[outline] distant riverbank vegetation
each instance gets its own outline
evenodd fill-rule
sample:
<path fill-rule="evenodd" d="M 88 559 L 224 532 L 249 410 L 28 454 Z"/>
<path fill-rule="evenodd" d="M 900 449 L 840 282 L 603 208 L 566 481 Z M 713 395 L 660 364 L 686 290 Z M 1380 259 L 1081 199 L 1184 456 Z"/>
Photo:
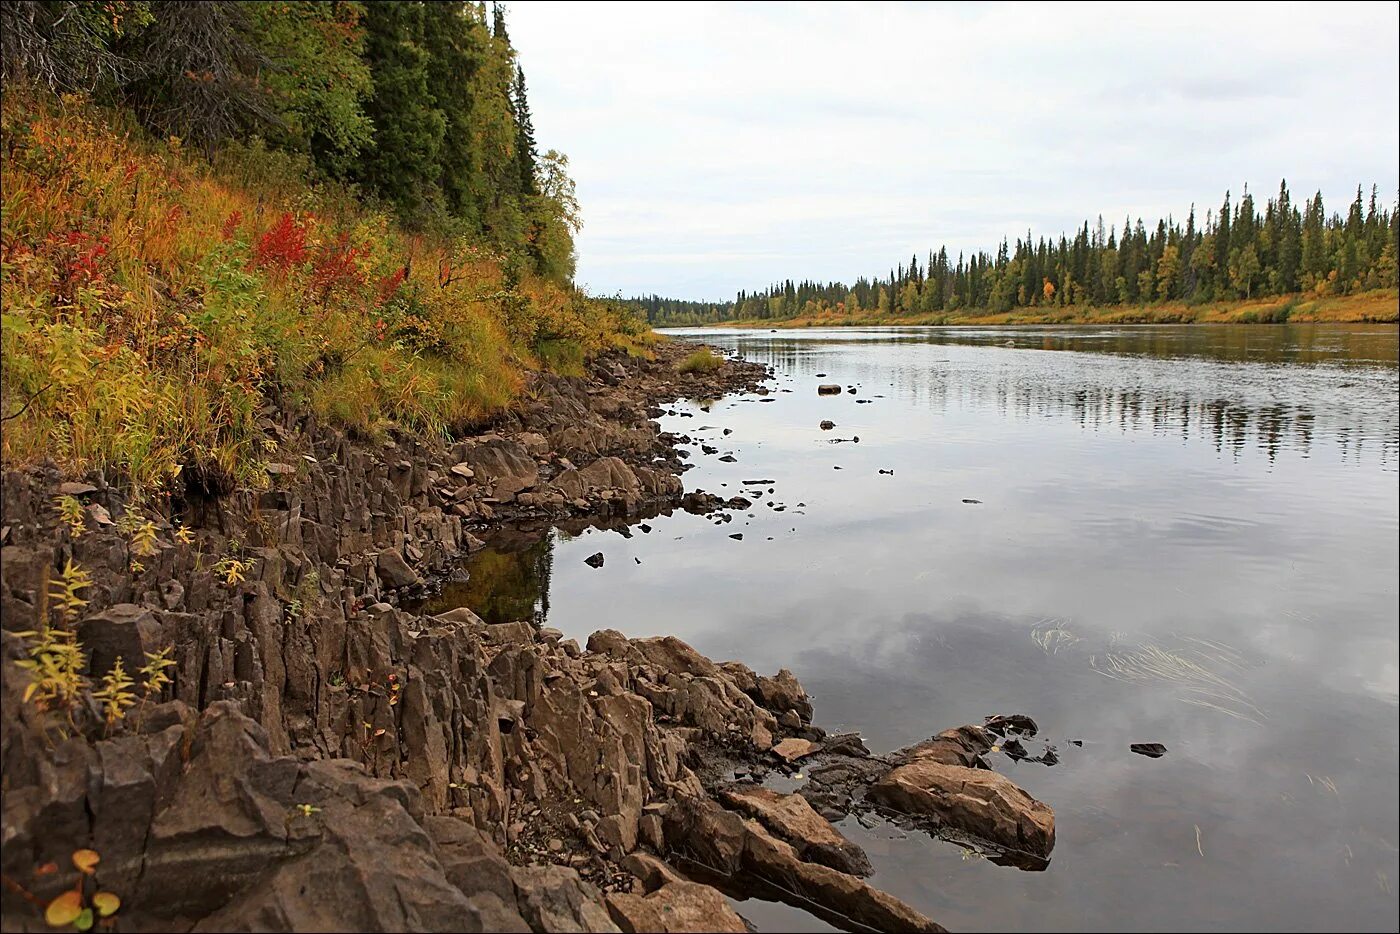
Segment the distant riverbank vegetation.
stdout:
<path fill-rule="evenodd" d="M 699 302 L 648 296 L 631 300 L 655 326 L 695 325 L 734 321 L 841 324 L 920 323 L 1172 323 L 1213 321 L 1247 323 L 1311 320 L 1397 321 L 1397 254 L 1400 250 L 1400 210 L 1384 207 L 1374 186 L 1368 198 L 1360 187 L 1345 213 L 1327 213 L 1320 192 L 1296 205 L 1285 181 L 1260 211 L 1248 188 L 1235 204 L 1227 192 L 1221 206 L 1199 219 L 1193 205 L 1184 223 L 1169 217 L 1148 228 L 1141 219 L 1125 219 L 1121 227 L 1086 222 L 1071 236 L 1005 239 L 996 251 L 951 258 L 944 247 L 895 267 L 885 277 L 861 278 L 852 284 L 784 281 L 726 302 Z"/>
<path fill-rule="evenodd" d="M 641 347 L 650 333 L 633 311 L 585 296 L 572 285 L 578 207 L 563 155 L 536 151 L 524 80 L 501 10 L 475 3 L 223 2 L 16 2 L 0 10 L 5 74 L 2 123 L 3 449 L 7 466 L 52 458 L 70 473 L 105 467 L 148 490 L 191 475 L 214 487 L 259 480 L 261 460 L 276 459 L 276 440 L 259 427 L 271 405 L 306 412 L 370 436 L 394 428 L 448 434 L 510 406 L 532 369 L 557 363 L 575 370 L 584 355 L 612 346 Z"/>

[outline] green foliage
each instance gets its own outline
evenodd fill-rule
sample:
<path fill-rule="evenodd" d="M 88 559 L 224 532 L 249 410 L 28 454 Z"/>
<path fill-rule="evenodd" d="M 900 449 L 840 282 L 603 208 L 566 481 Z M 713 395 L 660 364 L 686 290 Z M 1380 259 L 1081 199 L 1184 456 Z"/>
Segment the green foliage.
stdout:
<path fill-rule="evenodd" d="M 723 359 L 716 355 L 708 349 L 700 349 L 687 356 L 676 365 L 677 372 L 685 373 L 709 372 L 720 368 L 723 364 Z"/>
<path fill-rule="evenodd" d="M 262 2 L 244 2 L 259 46 L 272 64 L 264 79 L 281 119 L 269 132 L 269 138 L 279 147 L 311 154 L 319 167 L 332 175 L 342 176 L 351 168 L 355 156 L 370 145 L 374 127 L 363 106 L 373 90 L 370 69 L 364 58 L 364 33 L 360 24 L 366 13 L 365 4 L 357 2 L 313 2 L 309 0 Z"/>

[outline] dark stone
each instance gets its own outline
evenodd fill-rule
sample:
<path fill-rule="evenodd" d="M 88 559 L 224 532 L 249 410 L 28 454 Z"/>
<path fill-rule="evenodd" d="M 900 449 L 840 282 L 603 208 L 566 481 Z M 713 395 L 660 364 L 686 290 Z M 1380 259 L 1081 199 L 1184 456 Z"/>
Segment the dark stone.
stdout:
<path fill-rule="evenodd" d="M 1153 758 L 1159 758 L 1163 756 L 1167 750 L 1163 744 L 1157 743 L 1134 743 L 1130 745 L 1130 750 L 1134 753 Z"/>
<path fill-rule="evenodd" d="M 585 559 L 586 564 L 594 568 L 601 568 L 604 564 L 605 559 L 602 552 L 597 552 Z"/>

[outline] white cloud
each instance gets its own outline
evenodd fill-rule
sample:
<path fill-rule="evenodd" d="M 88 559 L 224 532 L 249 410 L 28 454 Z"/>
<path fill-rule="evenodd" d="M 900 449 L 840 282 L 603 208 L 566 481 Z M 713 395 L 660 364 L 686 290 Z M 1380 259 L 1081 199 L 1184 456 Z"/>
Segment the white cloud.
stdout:
<path fill-rule="evenodd" d="M 946 243 L 951 251 L 985 249 L 1028 228 L 1053 236 L 1101 213 L 1109 223 L 1217 206 L 1225 188 L 1273 192 L 1282 176 L 1298 196 L 1321 189 L 1331 208 L 1342 209 L 1357 183 L 1378 183 L 1389 202 L 1400 184 L 1400 79 L 1397 4 L 1377 4 L 740 4 L 560 3 L 524 0 L 509 5 L 509 24 L 529 82 L 539 143 L 568 152 L 585 211 L 579 279 L 597 291 L 720 298 L 782 278 L 854 279 Z"/>

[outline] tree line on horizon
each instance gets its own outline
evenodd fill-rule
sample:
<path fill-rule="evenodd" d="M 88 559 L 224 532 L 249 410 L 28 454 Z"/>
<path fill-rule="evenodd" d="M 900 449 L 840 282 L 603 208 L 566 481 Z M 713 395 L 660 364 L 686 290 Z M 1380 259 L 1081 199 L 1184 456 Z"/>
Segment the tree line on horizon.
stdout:
<path fill-rule="evenodd" d="M 447 0 L 440 2 L 316 0 L 107 0 L 28 0 L 0 5 L 0 46 L 6 81 L 25 81 L 129 111 L 149 131 L 203 148 L 210 157 L 227 148 L 263 148 L 291 157 L 299 175 L 343 184 L 361 198 L 388 207 L 408 226 L 444 237 L 481 243 L 555 281 L 571 282 L 575 265 L 573 237 L 581 223 L 565 156 L 537 150 L 523 70 L 510 40 L 503 5 Z"/>
<path fill-rule="evenodd" d="M 1227 191 L 1221 206 L 1199 222 L 1193 204 L 1184 225 L 1168 216 L 1149 229 L 1141 219 L 1125 218 L 1121 228 L 1086 221 L 1072 235 L 1004 240 L 994 253 L 980 251 L 951 259 L 945 246 L 899 265 L 882 277 L 861 277 L 853 283 L 786 280 L 756 291 L 740 291 L 733 301 L 713 302 L 642 296 L 629 300 L 654 325 L 694 325 L 729 320 L 779 319 L 828 314 L 857 316 L 1009 312 L 1021 308 L 1132 306 L 1174 301 L 1194 305 L 1303 293 L 1318 297 L 1397 287 L 1397 255 L 1400 251 L 1400 210 L 1381 206 L 1376 186 L 1366 200 L 1360 186 L 1345 215 L 1326 213 L 1320 191 L 1297 207 L 1284 180 L 1261 214 L 1247 186 L 1236 205 Z"/>

